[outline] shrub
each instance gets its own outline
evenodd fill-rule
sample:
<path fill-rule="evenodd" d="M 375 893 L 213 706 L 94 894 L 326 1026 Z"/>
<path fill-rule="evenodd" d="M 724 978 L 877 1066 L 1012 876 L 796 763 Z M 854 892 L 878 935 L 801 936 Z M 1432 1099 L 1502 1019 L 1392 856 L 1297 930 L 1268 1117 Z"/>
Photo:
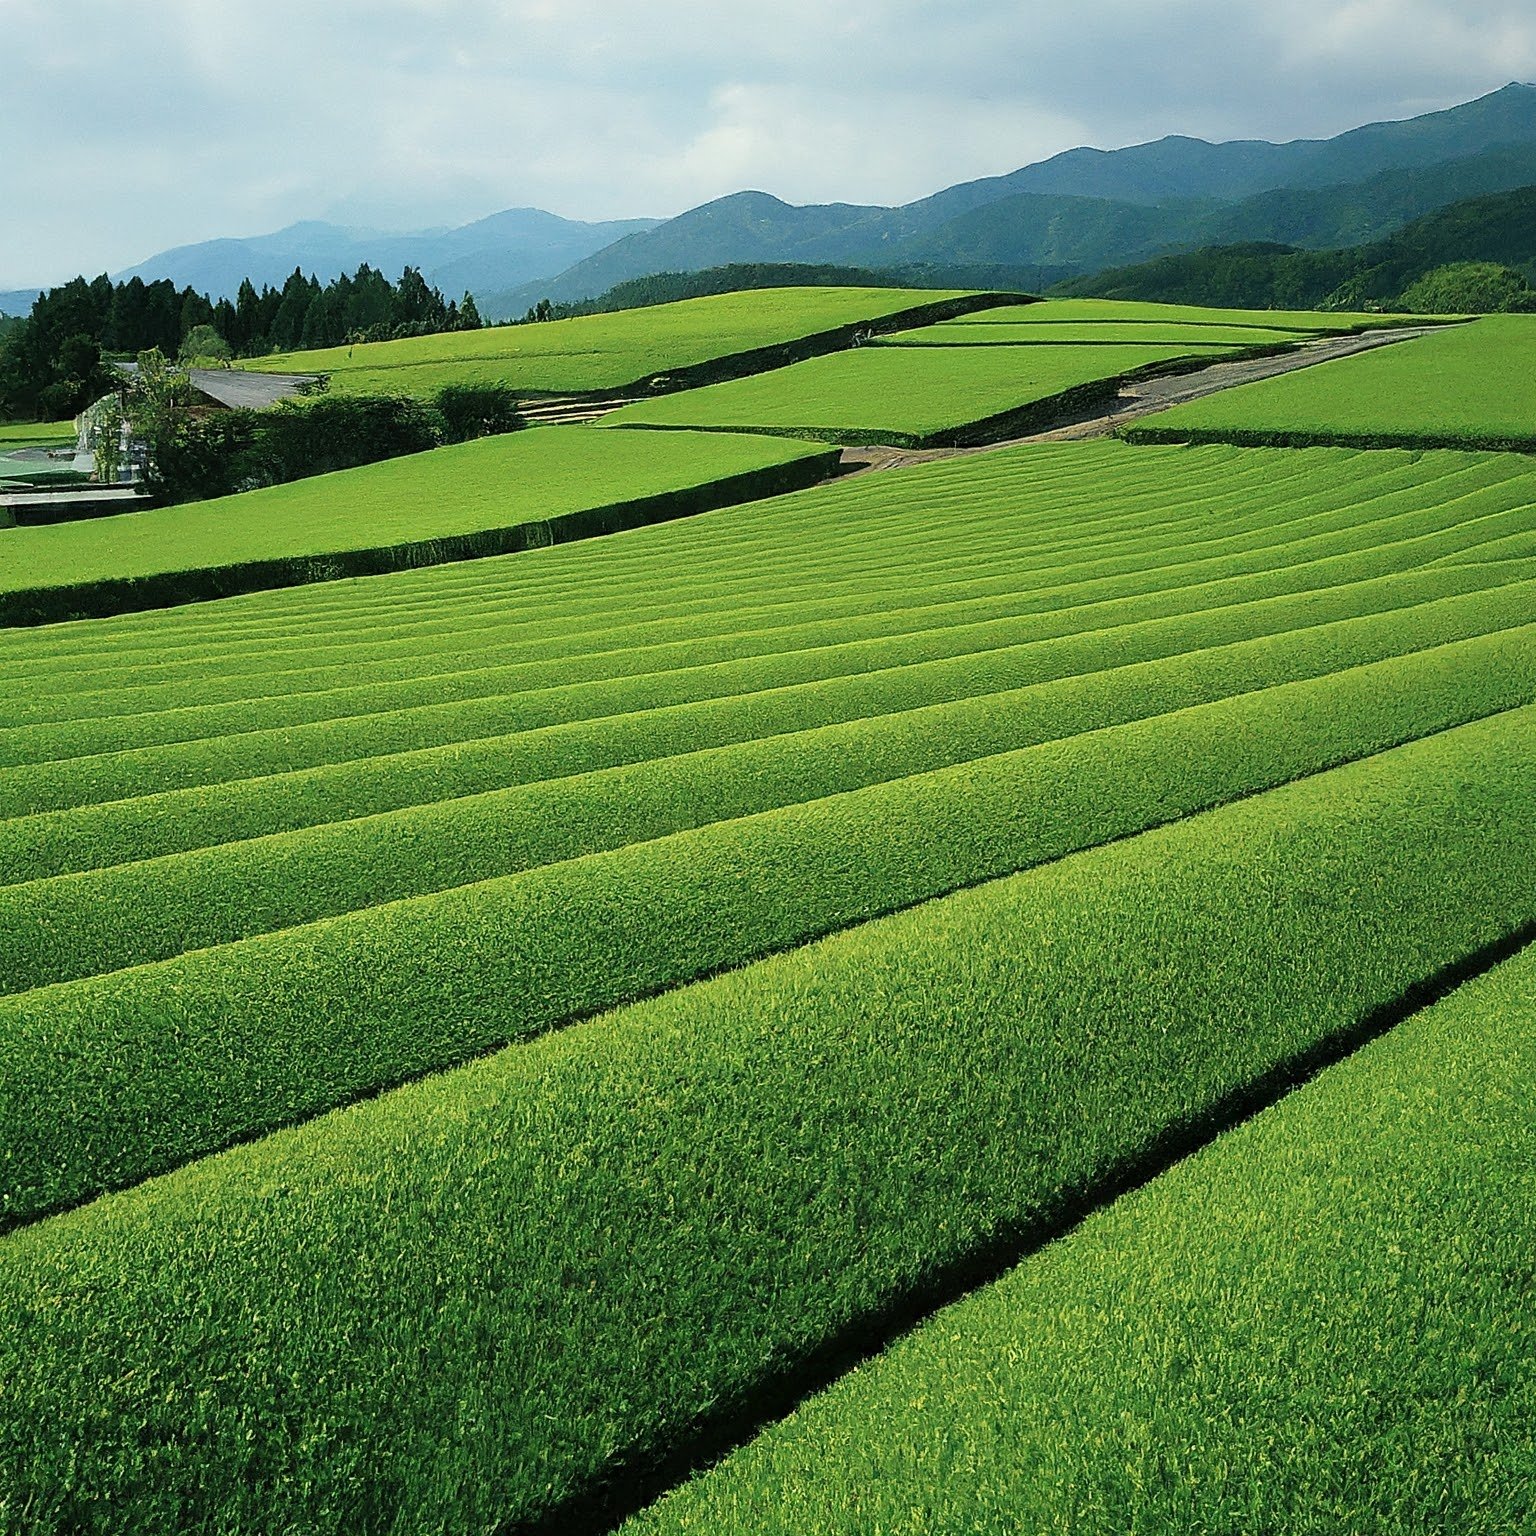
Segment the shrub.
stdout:
<path fill-rule="evenodd" d="M 445 442 L 459 442 L 518 429 L 523 424 L 518 414 L 518 398 L 514 390 L 504 383 L 489 383 L 446 385 L 436 393 L 435 406 L 445 425 Z"/>

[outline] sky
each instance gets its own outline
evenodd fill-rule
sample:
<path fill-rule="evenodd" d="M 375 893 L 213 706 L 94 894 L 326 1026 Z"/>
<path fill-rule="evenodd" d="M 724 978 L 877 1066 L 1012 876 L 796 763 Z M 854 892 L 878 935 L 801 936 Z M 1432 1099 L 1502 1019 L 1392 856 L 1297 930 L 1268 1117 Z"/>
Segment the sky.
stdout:
<path fill-rule="evenodd" d="M 666 217 L 733 190 L 762 189 L 790 201 L 906 202 L 962 180 L 1005 172 L 1081 143 L 1110 148 L 1181 132 L 1211 139 L 1325 137 L 1372 120 L 1415 116 L 1536 76 L 1536 5 L 1526 0 L 1099 0 L 1091 6 L 984 0 L 295 0 L 0 0 L 0 289 L 50 283 L 78 272 L 116 271 L 175 244 L 268 232 L 304 218 L 396 230 L 464 223 L 508 207 L 538 206 L 572 218 Z"/>

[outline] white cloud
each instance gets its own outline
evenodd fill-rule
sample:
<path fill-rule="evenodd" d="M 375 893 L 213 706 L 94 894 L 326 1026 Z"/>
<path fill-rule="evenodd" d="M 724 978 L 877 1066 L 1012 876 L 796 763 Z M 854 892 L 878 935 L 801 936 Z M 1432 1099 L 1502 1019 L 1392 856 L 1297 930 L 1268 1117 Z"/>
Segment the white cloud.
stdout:
<path fill-rule="evenodd" d="M 1536 72 L 1536 19 L 1527 0 L 1301 0 L 1279 9 L 1211 0 L 1104 0 L 1090 10 L 993 0 L 736 0 L 324 0 L 0 0 L 0 53 L 9 63 L 0 102 L 0 287 L 127 264 L 173 243 L 262 230 L 327 213 L 398 226 L 449 222 L 529 203 L 581 218 L 669 213 L 747 185 L 793 200 L 903 201 L 961 179 L 1001 172 L 1083 141 L 1107 147 L 1171 133 L 1278 138 L 1334 133 L 1360 122 L 1441 107 Z"/>

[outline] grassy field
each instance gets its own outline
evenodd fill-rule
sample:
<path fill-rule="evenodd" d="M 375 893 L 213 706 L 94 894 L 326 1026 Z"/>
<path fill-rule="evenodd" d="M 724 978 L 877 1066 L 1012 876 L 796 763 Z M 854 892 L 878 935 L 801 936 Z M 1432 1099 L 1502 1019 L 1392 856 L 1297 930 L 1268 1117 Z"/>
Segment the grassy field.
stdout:
<path fill-rule="evenodd" d="M 0 453 L 9 452 L 21 447 L 38 446 L 55 446 L 74 441 L 77 435 L 73 420 L 46 423 L 30 422 L 0 423 Z"/>
<path fill-rule="evenodd" d="M 1096 1533 L 1243 1530 L 1503 1533 L 1524 1526 L 1536 1470 L 1527 1429 L 1536 1410 L 1536 1340 L 1520 1318 L 1536 1223 L 1528 1108 L 1536 1089 L 1536 951 L 1529 948 L 1111 1209 L 933 1322 L 625 1530 L 628 1536 L 689 1532 L 820 1533 L 1069 1530 Z"/>
<path fill-rule="evenodd" d="M 66 614 L 72 601 L 89 603 L 94 586 L 184 577 L 185 596 L 215 595 L 239 567 L 292 562 L 270 578 L 257 571 L 250 585 L 281 585 L 339 574 L 333 557 L 455 538 L 468 539 L 675 492 L 792 463 L 810 451 L 798 445 L 761 439 L 731 443 L 717 436 L 616 435 L 545 429 L 500 436 L 230 497 L 95 520 L 10 531 L 0 545 L 0 617 L 7 613 L 6 595 L 36 594 L 39 606 Z M 405 564 L 452 557 L 425 549 Z M 137 606 L 130 587 L 123 606 Z"/>
<path fill-rule="evenodd" d="M 967 428 L 1025 412 L 1028 407 L 1089 391 L 1110 398 L 1115 378 L 1187 357 L 1221 357 L 1230 349 L 1183 343 L 1140 345 L 937 348 L 872 346 L 811 360 L 755 376 L 690 390 L 627 407 L 604 418 L 604 426 L 660 426 L 797 435 L 839 442 L 884 442 L 913 445 L 968 437 Z"/>
<path fill-rule="evenodd" d="M 333 391 L 344 393 L 429 393 L 448 383 L 500 382 L 530 392 L 573 392 L 616 389 L 709 360 L 783 343 L 963 296 L 955 291 L 826 288 L 786 288 L 714 296 L 595 316 L 264 357 L 245 365 L 260 371 L 328 373 Z"/>
<path fill-rule="evenodd" d="M 1536 316 L 1493 316 L 1426 337 L 1250 385 L 1180 407 L 1127 429 L 1127 435 L 1139 441 L 1212 440 L 1262 444 L 1350 443 L 1365 446 L 1479 446 L 1536 451 L 1536 374 L 1530 363 L 1536 344 Z"/>

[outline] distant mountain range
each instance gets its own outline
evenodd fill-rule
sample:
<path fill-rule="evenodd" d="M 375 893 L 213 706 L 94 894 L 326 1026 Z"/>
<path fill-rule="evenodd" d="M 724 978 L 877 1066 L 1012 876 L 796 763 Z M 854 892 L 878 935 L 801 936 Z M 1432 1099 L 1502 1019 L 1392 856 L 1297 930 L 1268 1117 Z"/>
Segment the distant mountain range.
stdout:
<path fill-rule="evenodd" d="M 269 235 L 240 239 L 223 239 L 172 249 L 113 276 L 122 281 L 137 275 L 146 281 L 164 278 L 212 296 L 234 298 L 242 279 L 279 288 L 296 267 L 325 283 L 366 263 L 396 279 L 406 265 L 418 268 L 429 283 L 455 298 L 467 289 L 477 292 L 512 284 L 536 279 L 584 258 L 619 239 L 653 227 L 655 221 L 639 220 L 590 223 L 568 220 L 537 209 L 513 209 L 458 228 L 396 235 L 344 228 L 321 222 L 303 222 Z"/>
<path fill-rule="evenodd" d="M 757 190 L 736 193 L 663 221 L 574 222 L 534 209 L 509 210 L 461 228 L 392 235 L 309 222 L 260 237 L 211 241 L 167 251 L 114 276 L 162 279 L 230 298 L 243 278 L 278 286 L 296 266 L 324 281 L 366 262 L 392 276 L 409 263 L 450 297 L 471 289 L 487 318 L 514 317 L 541 299 L 572 301 L 593 298 L 620 283 L 659 272 L 690 272 L 739 263 L 800 263 L 899 269 L 958 286 L 992 280 L 1033 287 L 1211 246 L 1262 242 L 1313 250 L 1369 244 L 1452 202 L 1536 184 L 1536 86 L 1513 84 L 1464 105 L 1404 121 L 1374 124 L 1325 140 L 1208 142 L 1179 135 L 1120 150 L 1073 149 L 1006 175 L 964 183 L 899 208 L 846 204 L 794 206 Z M 0 312 L 25 313 L 35 292 L 0 293 Z"/>
<path fill-rule="evenodd" d="M 1377 238 L 1416 216 L 1479 192 L 1496 192 L 1536 182 L 1536 86 L 1513 84 L 1473 102 L 1415 119 L 1362 127 L 1333 139 L 1274 144 L 1248 140 L 1216 144 L 1179 136 L 1116 151 L 1075 149 L 1001 177 L 966 183 L 897 209 L 843 204 L 795 207 L 759 191 L 734 194 L 627 237 L 549 279 L 478 297 L 487 312 L 514 314 L 539 298 L 584 299 L 640 275 L 749 262 L 806 262 L 870 266 L 1000 268 L 1045 282 L 1211 244 L 1266 240 L 1315 248 Z"/>

